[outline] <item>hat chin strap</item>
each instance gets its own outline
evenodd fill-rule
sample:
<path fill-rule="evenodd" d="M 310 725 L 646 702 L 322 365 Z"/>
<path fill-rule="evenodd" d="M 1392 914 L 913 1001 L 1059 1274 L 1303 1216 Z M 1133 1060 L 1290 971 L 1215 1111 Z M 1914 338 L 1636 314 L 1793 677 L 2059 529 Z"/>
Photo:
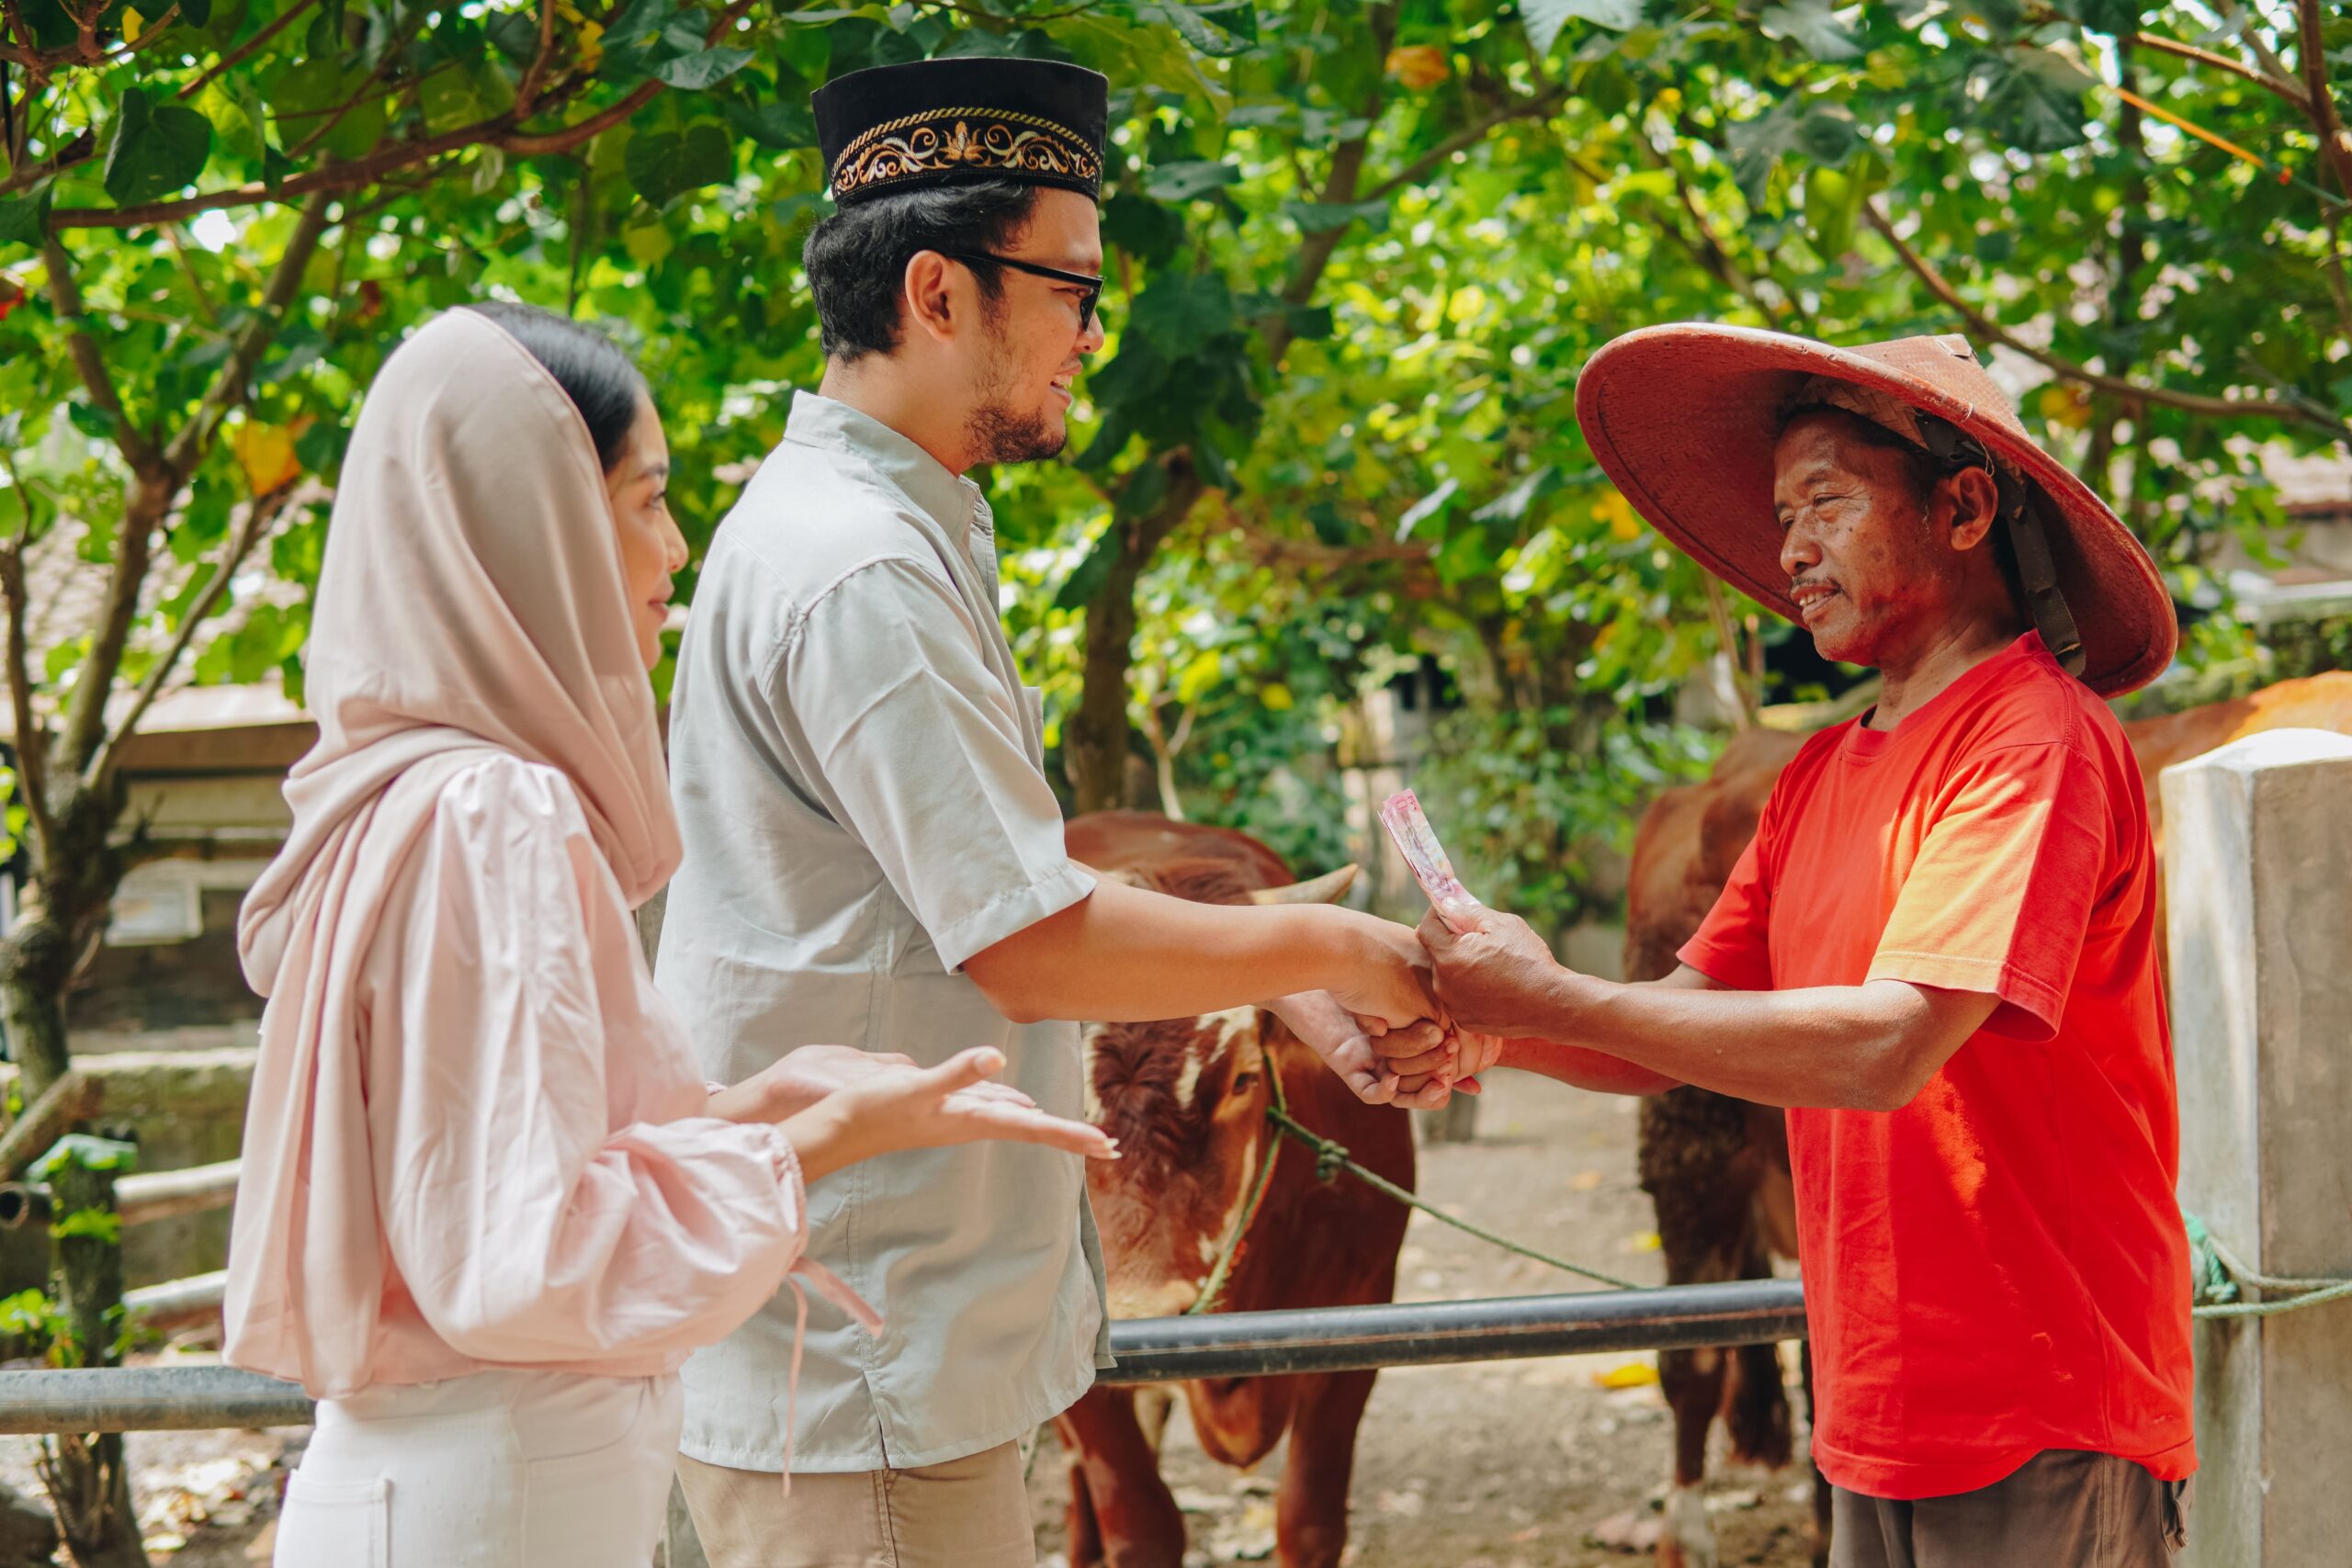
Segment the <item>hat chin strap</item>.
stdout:
<path fill-rule="evenodd" d="M 2039 497 L 2008 514 L 2007 525 L 2029 614 L 2046 648 L 2068 675 L 2081 677 L 2086 659 L 2075 619 L 2057 584 L 2054 567 L 2041 517 L 2038 516 Z"/>

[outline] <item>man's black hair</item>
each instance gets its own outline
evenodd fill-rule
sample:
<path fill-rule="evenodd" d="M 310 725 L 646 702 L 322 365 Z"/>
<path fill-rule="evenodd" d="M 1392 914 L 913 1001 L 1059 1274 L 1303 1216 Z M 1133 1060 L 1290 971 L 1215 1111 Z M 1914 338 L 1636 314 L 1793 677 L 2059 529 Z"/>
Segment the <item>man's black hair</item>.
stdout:
<path fill-rule="evenodd" d="M 983 253 L 1005 250 L 1033 216 L 1041 186 L 1008 180 L 990 180 L 910 191 L 864 200 L 836 212 L 815 226 L 804 248 L 804 261 L 820 318 L 822 348 L 828 357 L 850 363 L 870 354 L 891 354 L 900 342 L 902 282 L 907 264 L 919 251 Z M 993 310 L 1001 285 L 1001 269 L 983 265 L 974 267 L 987 306 Z"/>
<path fill-rule="evenodd" d="M 577 408 L 590 434 L 601 469 L 608 474 L 627 451 L 629 433 L 641 405 L 650 397 L 645 378 L 625 350 L 599 331 L 566 316 L 523 303 L 491 299 L 468 307 L 491 320 L 514 337 L 540 363 Z"/>

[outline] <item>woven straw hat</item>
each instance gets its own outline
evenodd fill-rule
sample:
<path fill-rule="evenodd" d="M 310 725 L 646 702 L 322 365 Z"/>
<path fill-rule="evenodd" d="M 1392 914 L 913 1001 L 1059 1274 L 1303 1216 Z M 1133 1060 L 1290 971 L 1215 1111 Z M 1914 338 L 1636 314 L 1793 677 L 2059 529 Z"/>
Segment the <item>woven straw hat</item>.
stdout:
<path fill-rule="evenodd" d="M 1578 423 L 1604 470 L 1645 519 L 1709 570 L 1792 621 L 1800 620 L 1779 560 L 1781 538 L 1773 513 L 1774 449 L 1784 411 L 1815 376 L 1847 383 L 1947 421 L 2022 478 L 2036 529 L 2018 529 L 2020 567 L 2033 599 L 2033 534 L 2043 536 L 2055 589 L 2079 628 L 2082 681 L 2103 696 L 2132 691 L 2152 680 L 2172 661 L 2178 626 L 2165 583 L 2147 553 L 2109 508 L 2027 435 L 2005 395 L 1962 335 L 1918 336 L 1843 349 L 1790 334 L 1704 323 L 1678 323 L 1635 331 L 1605 345 L 1586 367 L 1576 389 Z M 2049 633 L 2044 604 L 2035 604 L 2035 620 Z"/>

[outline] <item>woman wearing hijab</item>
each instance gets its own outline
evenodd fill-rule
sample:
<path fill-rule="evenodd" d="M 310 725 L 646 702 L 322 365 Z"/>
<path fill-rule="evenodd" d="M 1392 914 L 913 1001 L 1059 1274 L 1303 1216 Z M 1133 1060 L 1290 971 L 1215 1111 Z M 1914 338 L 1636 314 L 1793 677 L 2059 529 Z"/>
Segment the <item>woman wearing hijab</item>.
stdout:
<path fill-rule="evenodd" d="M 239 936 L 247 978 L 267 998 L 232 1246 L 225 1357 L 234 1365 L 299 1381 L 321 1401 L 313 1441 L 290 1483 L 276 1545 L 280 1568 L 643 1568 L 659 1530 L 681 1416 L 676 1369 L 689 1350 L 722 1338 L 797 1272 L 853 1314 L 871 1311 L 799 1255 L 806 1235 L 805 1179 L 887 1150 L 1006 1136 L 1108 1158 L 1109 1141 L 981 1079 L 1002 1065 L 995 1052 L 971 1051 L 936 1069 L 816 1046 L 730 1089 L 707 1086 L 644 962 L 631 911 L 667 881 L 679 857 L 648 673 L 684 547 L 662 502 L 667 454 L 642 378 L 608 340 L 546 312 L 493 305 L 444 314 L 392 355 L 368 396 L 348 451 L 319 585 L 306 673 L 321 739 L 288 777 L 289 841 L 246 901 Z"/>

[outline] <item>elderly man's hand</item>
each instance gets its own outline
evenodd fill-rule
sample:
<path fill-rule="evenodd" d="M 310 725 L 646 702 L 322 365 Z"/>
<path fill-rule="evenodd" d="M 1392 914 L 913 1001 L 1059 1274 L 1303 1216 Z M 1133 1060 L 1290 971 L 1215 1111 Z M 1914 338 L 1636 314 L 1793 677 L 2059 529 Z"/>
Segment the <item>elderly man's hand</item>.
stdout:
<path fill-rule="evenodd" d="M 1470 928 L 1457 933 L 1433 910 L 1422 921 L 1418 934 L 1432 959 L 1435 994 L 1454 1025 L 1466 1035 L 1506 1037 L 1543 1035 L 1545 992 L 1560 969 L 1547 945 L 1522 919 L 1482 907 L 1455 914 Z"/>

